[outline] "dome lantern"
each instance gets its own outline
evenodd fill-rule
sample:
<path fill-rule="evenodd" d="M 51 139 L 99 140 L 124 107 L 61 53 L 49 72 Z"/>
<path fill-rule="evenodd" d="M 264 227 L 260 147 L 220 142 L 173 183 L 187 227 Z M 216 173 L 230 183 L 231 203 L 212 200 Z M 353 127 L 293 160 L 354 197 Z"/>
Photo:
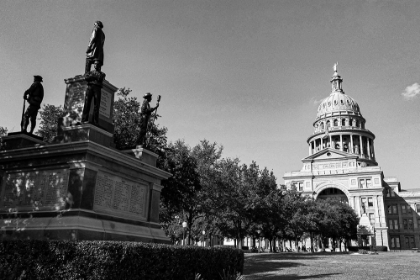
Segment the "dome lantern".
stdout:
<path fill-rule="evenodd" d="M 344 93 L 342 89 L 342 83 L 343 79 L 341 77 L 338 73 L 337 70 L 338 63 L 339 62 L 335 63 L 333 69 L 334 69 L 334 73 L 331 81 L 332 87 L 332 92 L 339 92 Z"/>

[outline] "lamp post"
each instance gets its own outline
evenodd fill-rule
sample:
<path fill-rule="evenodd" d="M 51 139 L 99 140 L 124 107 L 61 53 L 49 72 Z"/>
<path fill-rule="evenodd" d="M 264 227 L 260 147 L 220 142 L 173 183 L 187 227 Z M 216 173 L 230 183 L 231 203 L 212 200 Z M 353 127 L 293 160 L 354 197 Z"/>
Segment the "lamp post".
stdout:
<path fill-rule="evenodd" d="M 184 221 L 182 224 L 183 230 L 183 244 L 185 247 L 185 231 L 187 227 L 187 222 Z"/>
<path fill-rule="evenodd" d="M 205 230 L 202 231 L 203 237 L 203 247 L 205 247 L 205 232 L 206 234 Z"/>

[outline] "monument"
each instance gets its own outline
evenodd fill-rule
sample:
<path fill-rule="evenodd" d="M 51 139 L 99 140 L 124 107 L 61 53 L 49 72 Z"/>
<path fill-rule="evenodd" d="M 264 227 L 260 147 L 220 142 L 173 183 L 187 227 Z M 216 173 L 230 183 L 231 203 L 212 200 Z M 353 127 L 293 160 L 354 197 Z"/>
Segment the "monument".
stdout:
<path fill-rule="evenodd" d="M 46 143 L 39 139 L 23 133 L 16 135 L 10 134 L 2 139 L 2 150 L 0 150 L 0 239 L 27 239 L 100 240 L 119 240 L 170 243 L 159 224 L 159 205 L 162 180 L 169 178 L 171 174 L 157 168 L 156 163 L 157 155 L 142 148 L 126 151 L 120 151 L 114 148 L 113 141 L 114 126 L 112 120 L 113 114 L 114 94 L 118 88 L 105 79 L 105 74 L 100 70 L 103 60 L 103 44 L 101 45 L 102 58 L 93 62 L 98 75 L 89 70 L 83 74 L 65 80 L 66 90 L 64 108 L 67 114 L 58 120 L 58 134 L 52 143 Z M 84 102 L 90 98 L 95 100 L 89 105 Z M 102 28 L 102 23 L 95 22 L 95 26 Z"/>

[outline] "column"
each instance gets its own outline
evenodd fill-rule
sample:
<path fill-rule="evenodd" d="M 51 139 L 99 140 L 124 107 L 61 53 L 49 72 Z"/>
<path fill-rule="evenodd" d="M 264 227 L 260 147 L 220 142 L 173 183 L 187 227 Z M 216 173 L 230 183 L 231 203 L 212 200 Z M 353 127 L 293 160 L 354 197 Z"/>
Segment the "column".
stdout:
<path fill-rule="evenodd" d="M 380 216 L 380 223 L 382 227 L 386 227 L 387 223 L 386 222 L 385 208 L 385 204 L 384 201 L 383 196 L 377 196 L 378 203 Z"/>
<path fill-rule="evenodd" d="M 361 216 L 360 201 L 360 196 L 355 196 L 355 211 L 360 218 Z"/>
<path fill-rule="evenodd" d="M 361 157 L 363 154 L 363 148 L 362 137 L 363 136 L 359 135 L 360 147 L 359 146 L 360 152 Z"/>
<path fill-rule="evenodd" d="M 351 145 L 351 151 L 350 149 L 351 153 L 354 153 L 353 139 L 353 135 L 351 134 L 350 133 Z"/>
<path fill-rule="evenodd" d="M 351 196 L 349 198 L 348 196 L 349 202 L 349 206 L 354 209 L 354 198 L 355 197 Z"/>
<path fill-rule="evenodd" d="M 371 139 L 372 143 L 371 142 L 372 153 L 372 157 L 375 161 L 375 154 L 374 145 L 374 141 L 375 140 Z"/>
<path fill-rule="evenodd" d="M 311 148 L 312 144 L 313 143 L 309 142 L 309 155 L 312 155 L 312 149 Z"/>
<path fill-rule="evenodd" d="M 342 134 L 340 134 L 340 150 L 343 151 L 343 143 Z"/>
<path fill-rule="evenodd" d="M 367 136 L 366 140 L 367 138 L 367 148 L 368 158 L 371 159 L 370 146 L 370 140 Z"/>
<path fill-rule="evenodd" d="M 375 228 L 379 226 L 380 226 L 380 219 L 379 206 L 378 195 L 374 196 L 373 197 L 374 208 L 375 220 L 375 225 L 372 226 L 375 226 Z"/>
<path fill-rule="evenodd" d="M 332 143 L 332 139 L 331 134 L 329 134 L 329 138 L 330 148 L 333 148 Z"/>
<path fill-rule="evenodd" d="M 323 139 L 321 136 L 320 140 L 321 146 L 320 145 L 320 150 L 324 149 L 323 148 Z"/>

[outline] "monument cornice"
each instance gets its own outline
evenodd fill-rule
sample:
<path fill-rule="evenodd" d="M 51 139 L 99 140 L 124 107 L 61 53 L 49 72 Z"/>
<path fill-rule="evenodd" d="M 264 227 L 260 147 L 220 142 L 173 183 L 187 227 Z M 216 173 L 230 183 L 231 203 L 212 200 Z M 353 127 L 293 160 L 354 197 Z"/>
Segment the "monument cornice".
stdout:
<path fill-rule="evenodd" d="M 110 156 L 117 162 L 123 164 L 132 169 L 136 169 L 156 176 L 160 179 L 167 179 L 173 175 L 146 163 L 132 156 L 127 155 L 117 150 L 106 147 L 91 141 L 83 140 L 85 141 L 80 141 L 68 143 L 46 145 L 29 148 L 24 148 L 15 150 L 1 151 L 0 156 L 3 162 L 12 161 L 19 159 L 36 158 L 53 156 L 58 154 L 63 155 L 76 154 L 84 152 L 93 154 L 108 160 Z M 72 162 L 68 162 L 68 164 L 76 164 L 73 160 Z"/>

